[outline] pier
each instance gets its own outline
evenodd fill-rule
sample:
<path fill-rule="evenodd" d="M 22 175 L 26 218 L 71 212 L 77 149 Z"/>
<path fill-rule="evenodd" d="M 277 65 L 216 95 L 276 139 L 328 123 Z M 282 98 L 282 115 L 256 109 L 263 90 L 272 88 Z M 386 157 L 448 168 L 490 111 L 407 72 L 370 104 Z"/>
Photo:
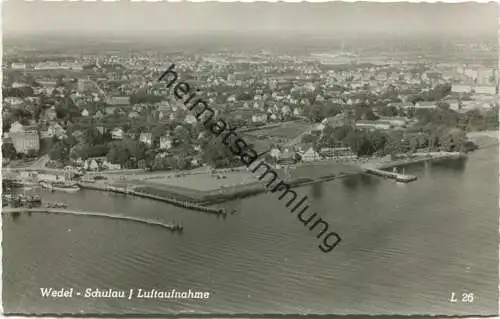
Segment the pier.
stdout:
<path fill-rule="evenodd" d="M 175 231 L 182 232 L 183 226 L 179 224 L 168 224 L 153 220 L 127 216 L 104 213 L 84 211 L 80 211 L 64 209 L 50 208 L 2 208 L 2 214 L 17 213 L 21 213 L 25 212 L 32 213 L 39 213 L 66 214 L 86 216 L 91 216 L 130 221 L 151 225 L 157 226 L 168 229 L 173 232 Z"/>
<path fill-rule="evenodd" d="M 131 195 L 151 199 L 160 201 L 171 204 L 178 207 L 194 210 L 202 212 L 215 214 L 218 215 L 222 215 L 226 214 L 225 209 L 221 208 L 217 208 L 209 207 L 197 204 L 192 202 L 179 200 L 177 199 L 164 197 L 146 193 L 140 192 L 135 191 L 125 187 L 118 187 L 107 185 L 99 185 L 87 183 L 78 183 L 79 187 L 96 190 L 101 190 L 128 195 Z"/>
<path fill-rule="evenodd" d="M 399 182 L 405 182 L 405 183 L 417 180 L 417 177 L 413 175 L 402 174 L 383 170 L 374 168 L 366 168 L 365 171 L 366 173 L 378 176 L 380 176 L 388 178 L 393 179 Z"/>

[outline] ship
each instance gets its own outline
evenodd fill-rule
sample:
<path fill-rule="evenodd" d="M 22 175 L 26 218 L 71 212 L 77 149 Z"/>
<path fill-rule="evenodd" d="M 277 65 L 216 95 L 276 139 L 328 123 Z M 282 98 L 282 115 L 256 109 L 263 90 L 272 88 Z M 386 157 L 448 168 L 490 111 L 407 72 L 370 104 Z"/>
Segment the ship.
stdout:
<path fill-rule="evenodd" d="M 53 183 L 45 182 L 41 182 L 40 185 L 45 188 L 51 191 L 75 192 L 79 191 L 80 187 L 75 183 L 67 182 L 51 182 Z"/>

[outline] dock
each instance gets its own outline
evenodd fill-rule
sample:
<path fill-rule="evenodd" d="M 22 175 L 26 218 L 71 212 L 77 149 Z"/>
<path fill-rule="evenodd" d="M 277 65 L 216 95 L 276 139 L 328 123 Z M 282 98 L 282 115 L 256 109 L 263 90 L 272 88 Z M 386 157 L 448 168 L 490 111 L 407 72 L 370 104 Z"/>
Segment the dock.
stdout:
<path fill-rule="evenodd" d="M 372 175 L 380 176 L 396 180 L 398 182 L 402 182 L 406 183 L 417 180 L 417 176 L 405 174 L 395 173 L 397 172 L 392 172 L 374 168 L 365 168 L 365 172 Z"/>
<path fill-rule="evenodd" d="M 21 213 L 25 212 L 30 213 L 39 213 L 66 214 L 86 216 L 91 216 L 130 221 L 151 225 L 162 227 L 174 232 L 174 231 L 181 232 L 183 231 L 183 226 L 175 223 L 169 224 L 149 219 L 119 215 L 112 214 L 106 213 L 83 211 L 70 210 L 66 209 L 48 208 L 2 208 L 2 214 L 17 213 Z"/>

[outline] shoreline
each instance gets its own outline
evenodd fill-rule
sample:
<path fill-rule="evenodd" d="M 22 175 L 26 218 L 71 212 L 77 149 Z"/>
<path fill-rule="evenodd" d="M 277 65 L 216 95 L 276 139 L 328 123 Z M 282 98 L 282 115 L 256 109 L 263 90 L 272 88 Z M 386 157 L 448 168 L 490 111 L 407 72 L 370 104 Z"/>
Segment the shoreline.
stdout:
<path fill-rule="evenodd" d="M 236 187 L 230 187 L 207 191 L 199 191 L 192 189 L 185 189 L 170 186 L 165 187 L 150 185 L 134 185 L 134 181 L 127 181 L 124 186 L 112 185 L 104 185 L 100 183 L 78 183 L 84 189 L 90 189 L 102 191 L 107 191 L 162 201 L 176 206 L 208 213 L 221 214 L 227 214 L 223 208 L 210 207 L 210 206 L 227 202 L 232 200 L 244 198 L 264 193 L 268 191 L 264 184 L 257 181 L 253 183 L 243 184 Z M 339 179 L 347 176 L 356 175 L 364 172 L 369 168 L 374 168 L 382 170 L 429 161 L 436 161 L 463 158 L 468 155 L 457 152 L 435 152 L 427 154 L 420 154 L 413 158 L 404 158 L 395 160 L 380 158 L 369 159 L 362 163 L 353 163 L 359 168 L 359 172 L 349 173 L 327 174 L 312 178 L 310 177 L 300 177 L 285 181 L 293 188 Z"/>
<path fill-rule="evenodd" d="M 421 163 L 421 162 L 447 160 L 457 159 L 467 157 L 467 154 L 459 152 L 433 152 L 431 153 L 423 154 L 418 154 L 412 158 L 404 158 L 393 160 L 385 160 L 381 159 L 373 161 L 369 161 L 366 163 L 361 165 L 362 169 L 372 168 L 382 170 L 384 170 L 396 167 L 414 164 Z"/>

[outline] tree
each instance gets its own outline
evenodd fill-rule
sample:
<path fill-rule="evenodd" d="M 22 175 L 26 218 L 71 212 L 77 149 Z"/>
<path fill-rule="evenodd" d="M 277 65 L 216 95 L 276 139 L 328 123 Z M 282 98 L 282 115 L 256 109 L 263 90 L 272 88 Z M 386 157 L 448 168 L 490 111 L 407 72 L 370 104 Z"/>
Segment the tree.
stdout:
<path fill-rule="evenodd" d="M 437 104 L 437 108 L 438 107 L 444 110 L 449 110 L 450 108 L 450 107 L 449 103 L 441 101 L 440 100 Z"/>
<path fill-rule="evenodd" d="M 202 158 L 203 162 L 208 164 L 216 168 L 230 167 L 235 162 L 231 160 L 234 156 L 227 146 L 223 144 L 221 140 L 217 139 L 212 139 L 202 145 Z"/>
<path fill-rule="evenodd" d="M 398 116 L 398 109 L 394 106 L 388 106 L 380 108 L 380 113 L 382 116 L 386 116 L 391 117 Z"/>
<path fill-rule="evenodd" d="M 2 117 L 3 118 L 2 123 L 3 128 L 3 132 L 7 132 L 9 131 L 12 124 L 14 122 L 11 116 L 7 115 L 4 114 Z"/>
<path fill-rule="evenodd" d="M 176 162 L 176 167 L 181 170 L 184 170 L 189 168 L 190 164 L 189 160 L 185 157 L 178 156 L 175 158 Z"/>
<path fill-rule="evenodd" d="M 55 143 L 51 150 L 50 150 L 48 154 L 51 160 L 57 161 L 62 163 L 66 163 L 69 159 L 69 146 L 64 142 L 66 141 L 57 141 L 59 142 Z"/>
<path fill-rule="evenodd" d="M 316 142 L 317 140 L 317 135 L 311 134 L 304 134 L 302 137 L 302 138 L 301 142 L 305 144 L 312 144 Z"/>
<path fill-rule="evenodd" d="M 189 131 L 184 126 L 180 125 L 178 125 L 174 130 L 174 136 L 182 143 L 190 143 L 191 139 L 191 135 Z"/>
<path fill-rule="evenodd" d="M 26 154 L 28 158 L 33 158 L 38 156 L 39 154 L 39 152 L 38 151 L 34 149 L 29 149 L 31 150 L 28 150 L 27 154 Z"/>
<path fill-rule="evenodd" d="M 130 156 L 130 154 L 127 149 L 123 142 L 119 141 L 120 142 L 115 142 L 110 144 L 110 147 L 106 157 L 109 162 L 114 163 L 121 164 L 119 165 L 125 166 Z"/>
<path fill-rule="evenodd" d="M 317 105 L 307 105 L 304 110 L 304 114 L 309 118 L 311 122 L 316 123 L 320 122 L 323 119 L 322 114 L 321 108 Z"/>
<path fill-rule="evenodd" d="M 368 137 L 370 137 L 372 146 L 374 152 L 380 150 L 381 150 L 384 148 L 387 141 L 387 136 L 379 131 L 375 131 Z"/>
<path fill-rule="evenodd" d="M 137 164 L 138 168 L 142 169 L 146 169 L 147 168 L 146 161 L 143 159 L 142 159 L 138 161 Z"/>
<path fill-rule="evenodd" d="M 441 136 L 439 140 L 440 145 L 443 150 L 448 151 L 463 151 L 467 138 L 465 132 L 462 130 L 457 128 L 453 128 L 444 132 Z"/>
<path fill-rule="evenodd" d="M 367 132 L 357 130 L 350 133 L 346 138 L 346 142 L 353 152 L 360 156 L 368 155 L 372 155 L 376 150 L 370 137 Z"/>
<path fill-rule="evenodd" d="M 76 106 L 71 99 L 71 98 L 68 97 L 64 99 L 60 101 L 61 102 L 56 105 L 56 114 L 58 119 L 69 121 L 67 120 L 72 121 L 73 119 L 81 116 L 81 114 Z"/>
<path fill-rule="evenodd" d="M 2 155 L 3 157 L 11 160 L 19 158 L 18 157 L 18 156 L 13 144 L 9 143 L 3 143 L 2 146 Z"/>

